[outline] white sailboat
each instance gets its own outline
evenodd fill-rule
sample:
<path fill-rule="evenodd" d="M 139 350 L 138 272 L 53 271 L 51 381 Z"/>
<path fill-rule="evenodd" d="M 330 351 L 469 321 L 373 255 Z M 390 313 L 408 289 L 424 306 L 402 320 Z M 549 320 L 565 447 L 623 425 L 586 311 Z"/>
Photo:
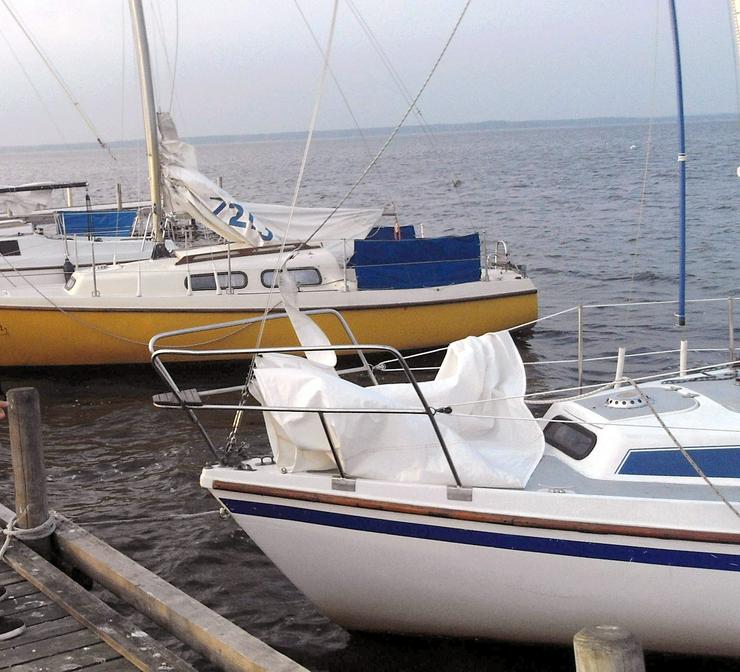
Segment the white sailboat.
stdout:
<path fill-rule="evenodd" d="M 678 370 L 635 379 L 623 376 L 623 352 L 614 378 L 588 390 L 561 390 L 542 418 L 532 416 L 522 360 L 506 331 L 452 342 L 434 380 L 418 383 L 404 357 L 394 348 L 377 345 L 330 345 L 305 315 L 289 310 L 289 317 L 302 340 L 301 347 L 211 351 L 221 357 L 257 355 L 244 383 L 204 391 L 179 387 L 167 366 L 168 360 L 199 355 L 193 348 L 166 347 L 165 334 L 152 340 L 153 364 L 172 391 L 154 398 L 157 406 L 185 409 L 201 431 L 219 463 L 203 470 L 200 481 L 295 585 L 329 617 L 347 628 L 391 632 L 567 643 L 584 626 L 610 623 L 630 629 L 647 649 L 740 656 L 737 626 L 740 610 L 735 596 L 740 587 L 740 366 L 734 346 L 733 299 L 729 299 L 729 360 L 690 371 L 683 355 Z M 397 363 L 407 382 L 379 385 L 366 359 L 361 359 L 367 383 L 343 377 L 332 354 L 347 352 L 382 353 Z M 242 414 L 263 413 L 272 454 L 259 458 L 239 457 L 234 436 Z M 196 415 L 202 410 L 237 413 L 224 452 L 220 452 Z M 179 338 L 209 338 L 205 328 L 178 332 Z M 678 319 L 685 322 L 684 291 L 680 291 Z M 341 315 L 326 313 L 344 325 Z"/>
<path fill-rule="evenodd" d="M 87 186 L 83 183 L 39 183 L 0 187 L 0 285 L 0 291 L 63 284 L 76 269 L 89 268 L 96 264 L 110 264 L 150 259 L 156 246 L 146 223 L 151 207 L 90 206 L 84 209 L 69 207 L 48 210 L 48 197 L 54 189 Z M 176 246 L 168 239 L 165 248 L 171 251 Z"/>

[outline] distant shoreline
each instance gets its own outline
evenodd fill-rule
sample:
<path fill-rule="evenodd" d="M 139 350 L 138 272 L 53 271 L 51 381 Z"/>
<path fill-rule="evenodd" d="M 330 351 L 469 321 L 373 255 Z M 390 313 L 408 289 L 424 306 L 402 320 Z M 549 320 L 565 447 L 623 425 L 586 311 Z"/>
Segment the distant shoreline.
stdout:
<path fill-rule="evenodd" d="M 450 123 L 430 124 L 427 128 L 434 132 L 445 133 L 507 130 L 530 129 L 625 126 L 644 125 L 651 121 L 646 117 L 597 117 L 581 119 L 514 121 L 495 121 L 473 122 L 454 124 Z M 283 132 L 254 134 L 236 134 L 188 137 L 183 139 L 195 145 L 240 143 L 291 140 L 295 141 L 305 139 L 306 131 Z M 88 150 L 99 147 L 94 141 L 83 143 L 4 146 L 0 147 L 1 154 L 32 152 Z M 314 132 L 314 137 L 329 139 L 349 139 L 364 136 L 386 136 L 392 131 L 392 127 L 376 127 L 359 130 L 355 129 L 323 130 Z M 686 116 L 687 123 L 715 121 L 737 121 L 737 115 L 733 113 Z M 143 142 L 143 138 L 135 140 L 115 141 L 107 143 L 110 148 L 127 148 L 140 146 Z M 399 135 L 413 135 L 425 132 L 425 127 L 417 125 L 404 127 L 399 131 Z M 675 117 L 659 117 L 652 120 L 656 124 L 675 123 Z"/>

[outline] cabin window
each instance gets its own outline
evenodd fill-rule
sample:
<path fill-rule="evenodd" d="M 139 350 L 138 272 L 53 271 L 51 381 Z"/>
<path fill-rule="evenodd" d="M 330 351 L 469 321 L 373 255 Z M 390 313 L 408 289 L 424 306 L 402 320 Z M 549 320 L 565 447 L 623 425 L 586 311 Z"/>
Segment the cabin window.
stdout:
<path fill-rule="evenodd" d="M 193 291 L 216 291 L 215 273 L 205 273 L 203 274 L 194 274 L 185 278 L 185 285 L 186 289 L 190 286 Z M 241 272 L 231 272 L 231 289 L 241 289 L 247 286 L 247 277 L 245 273 Z M 229 272 L 219 272 L 217 275 L 220 289 L 229 289 Z"/>
<path fill-rule="evenodd" d="M 322 284 L 322 278 L 318 269 L 313 267 L 307 267 L 305 268 L 293 268 L 288 270 L 288 272 L 298 287 L 305 286 L 314 286 Z M 275 271 L 273 270 L 262 271 L 261 278 L 263 286 L 268 288 L 273 286 Z"/>
<path fill-rule="evenodd" d="M 0 255 L 5 256 L 15 256 L 20 255 L 19 243 L 14 240 L 8 240 L 4 241 L 0 241 Z"/>
<path fill-rule="evenodd" d="M 597 441 L 597 437 L 593 432 L 563 416 L 556 416 L 553 421 L 548 423 L 544 430 L 545 440 L 551 445 L 575 460 L 582 460 L 591 453 Z"/>

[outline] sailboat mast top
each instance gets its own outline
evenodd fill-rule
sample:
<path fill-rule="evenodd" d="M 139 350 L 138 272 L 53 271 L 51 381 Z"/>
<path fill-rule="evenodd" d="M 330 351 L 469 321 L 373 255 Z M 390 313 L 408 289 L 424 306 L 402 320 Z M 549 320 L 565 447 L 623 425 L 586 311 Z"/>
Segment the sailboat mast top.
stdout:
<path fill-rule="evenodd" d="M 142 3 L 141 0 L 130 0 L 130 8 L 139 69 L 139 75 L 144 116 L 150 187 L 150 196 L 152 203 L 152 221 L 156 242 L 162 242 L 163 236 L 162 228 L 160 224 L 161 204 L 160 185 L 161 181 L 160 172 L 160 163 L 155 102 L 148 41 Z"/>
<path fill-rule="evenodd" d="M 686 322 L 685 295 L 686 275 L 685 271 L 686 259 L 686 225 L 685 221 L 686 201 L 686 156 L 682 76 L 680 50 L 675 0 L 669 0 L 670 13 L 674 48 L 679 141 L 679 152 L 678 156 L 679 168 L 679 287 L 677 321 L 678 326 L 684 326 Z"/>

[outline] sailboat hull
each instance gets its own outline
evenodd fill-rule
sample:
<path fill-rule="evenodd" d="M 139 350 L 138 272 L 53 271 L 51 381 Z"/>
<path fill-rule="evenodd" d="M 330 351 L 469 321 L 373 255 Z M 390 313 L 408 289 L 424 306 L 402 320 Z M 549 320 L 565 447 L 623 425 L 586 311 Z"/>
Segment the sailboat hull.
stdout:
<path fill-rule="evenodd" d="M 610 499 L 542 493 L 474 491 L 473 500 L 490 497 L 499 501 L 499 514 L 487 507 L 430 500 L 422 506 L 372 498 L 385 484 L 368 484 L 368 493 L 357 497 L 302 485 L 292 490 L 266 486 L 274 478 L 245 477 L 256 484 L 221 482 L 205 471 L 201 481 L 225 505 L 239 524 L 294 584 L 327 616 L 348 629 L 462 637 L 477 637 L 526 642 L 569 643 L 580 628 L 596 624 L 622 625 L 637 635 L 646 649 L 739 656 L 740 646 L 735 627 L 740 614 L 735 596 L 740 587 L 738 534 L 697 534 L 617 522 Z M 569 520 L 567 510 L 578 510 L 580 516 L 612 521 L 590 525 Z M 648 505 L 647 518 L 665 507 Z M 409 498 L 415 498 L 414 486 L 406 484 Z"/>
<path fill-rule="evenodd" d="M 145 363 L 149 361 L 148 341 L 156 334 L 177 329 L 243 319 L 260 317 L 265 310 L 246 297 L 224 295 L 210 298 L 212 307 L 183 307 L 184 301 L 176 309 L 168 308 L 166 300 L 155 306 L 136 308 L 135 301 L 108 301 L 105 308 L 95 308 L 95 298 L 87 299 L 83 305 L 67 305 L 40 300 L 37 305 L 14 306 L 10 300 L 0 301 L 0 366 L 38 366 Z M 428 347 L 450 342 L 469 335 L 508 328 L 537 319 L 537 295 L 535 289 L 527 287 L 520 291 L 491 294 L 469 298 L 452 291 L 440 292 L 424 301 L 406 302 L 402 299 L 373 305 L 371 292 L 356 292 L 354 304 L 339 308 L 360 343 L 388 343 L 402 350 Z M 231 328 L 163 341 L 160 346 L 239 348 L 255 347 L 259 325 Z M 295 337 L 289 325 L 280 320 L 267 323 L 261 342 L 262 347 L 296 345 Z M 334 343 L 346 343 L 347 339 L 336 320 L 322 316 L 316 319 Z M 324 307 L 325 300 L 317 294 L 311 303 L 308 298 L 302 308 Z M 340 293 L 331 291 L 334 301 Z"/>

